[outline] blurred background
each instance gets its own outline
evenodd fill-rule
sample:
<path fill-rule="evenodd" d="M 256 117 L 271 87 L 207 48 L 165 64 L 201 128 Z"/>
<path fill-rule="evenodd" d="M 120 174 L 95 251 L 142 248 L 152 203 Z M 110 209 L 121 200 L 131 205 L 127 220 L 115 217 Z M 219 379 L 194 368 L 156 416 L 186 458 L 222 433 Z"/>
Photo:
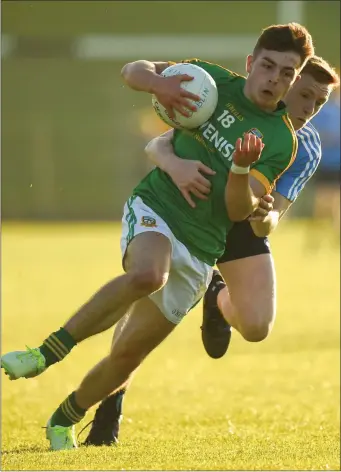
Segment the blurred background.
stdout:
<path fill-rule="evenodd" d="M 317 53 L 339 68 L 340 56 L 340 1 L 228 1 L 224 2 L 84 1 L 4 1 L 2 6 L 2 218 L 8 220 L 120 220 L 124 201 L 134 186 L 149 169 L 142 148 L 149 139 L 164 130 L 164 125 L 152 111 L 150 96 L 127 90 L 120 77 L 120 70 L 126 62 L 143 58 L 154 60 L 177 60 L 190 57 L 198 57 L 221 64 L 244 74 L 244 62 L 262 28 L 276 22 L 298 21 L 307 26 L 314 38 Z M 338 172 L 340 164 L 339 136 L 340 128 L 340 109 L 338 96 L 325 107 L 317 124 L 322 137 L 325 153 L 321 168 L 325 165 L 328 171 Z M 326 209 L 317 209 L 315 200 L 320 186 L 319 179 L 314 179 L 297 204 L 292 216 L 308 216 Z M 321 181 L 329 187 L 333 187 L 334 207 L 339 204 L 339 183 Z"/>
<path fill-rule="evenodd" d="M 152 109 L 150 96 L 127 89 L 119 74 L 124 63 L 143 58 L 158 61 L 199 57 L 244 74 L 245 57 L 251 50 L 262 28 L 274 23 L 299 22 L 307 26 L 314 38 L 317 53 L 340 69 L 340 1 L 227 1 L 223 2 L 85 1 L 1 1 L 2 25 L 1 60 L 2 70 L 2 172 L 1 303 L 3 352 L 36 346 L 106 281 L 121 273 L 120 223 L 124 201 L 149 168 L 143 149 L 148 140 L 166 129 Z M 201 341 L 201 305 L 197 307 L 141 369 L 129 395 L 122 432 L 125 448 L 51 457 L 45 454 L 47 443 L 42 443 L 42 427 L 55 407 L 73 390 L 93 362 L 106 354 L 113 334 L 109 331 L 85 342 L 61 365 L 35 380 L 13 383 L 2 377 L 2 437 L 4 470 L 86 470 L 129 469 L 188 470 L 340 470 L 340 287 L 339 204 L 340 130 L 340 102 L 336 94 L 316 119 L 325 151 L 320 169 L 293 207 L 292 213 L 271 238 L 278 281 L 278 313 L 274 331 L 267 342 L 247 343 L 235 332 L 228 356 L 218 363 L 205 356 Z"/>

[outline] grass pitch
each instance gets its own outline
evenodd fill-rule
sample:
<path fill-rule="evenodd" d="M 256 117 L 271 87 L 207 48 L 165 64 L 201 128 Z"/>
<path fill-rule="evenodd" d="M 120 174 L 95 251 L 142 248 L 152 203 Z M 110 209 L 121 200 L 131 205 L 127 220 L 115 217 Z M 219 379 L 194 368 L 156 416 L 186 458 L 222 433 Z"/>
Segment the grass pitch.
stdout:
<path fill-rule="evenodd" d="M 119 445 L 115 447 L 83 448 L 73 451 L 49 452 L 42 428 L 53 410 L 77 385 L 87 370 L 103 356 L 109 348 L 112 332 L 94 337 L 77 347 L 68 358 L 37 378 L 12 382 L 2 373 L 2 470 L 134 470 L 141 469 L 248 470 L 271 469 L 340 470 L 339 387 L 340 358 L 339 313 L 340 301 L 339 248 L 334 242 L 327 226 L 323 232 L 316 233 L 314 226 L 283 222 L 281 228 L 272 238 L 278 281 L 278 314 L 274 330 L 269 339 L 259 344 L 247 343 L 235 332 L 228 355 L 220 360 L 211 360 L 205 353 L 200 341 L 201 303 L 177 329 L 147 360 L 138 373 L 126 397 Z M 2 352 L 38 345 L 51 331 L 55 330 L 101 285 L 120 272 L 119 225 L 26 225 L 4 224 L 2 241 Z M 78 427 L 77 432 L 93 417 L 93 408 Z"/>

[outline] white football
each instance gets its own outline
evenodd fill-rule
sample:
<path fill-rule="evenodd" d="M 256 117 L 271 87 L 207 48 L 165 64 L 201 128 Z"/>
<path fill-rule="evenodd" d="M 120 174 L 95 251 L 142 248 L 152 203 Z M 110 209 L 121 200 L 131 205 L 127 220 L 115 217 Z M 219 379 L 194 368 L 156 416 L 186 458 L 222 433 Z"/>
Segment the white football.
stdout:
<path fill-rule="evenodd" d="M 179 63 L 166 68 L 161 74 L 165 77 L 182 74 L 186 74 L 194 78 L 190 81 L 182 81 L 181 87 L 190 92 L 199 96 L 200 100 L 197 102 L 191 101 L 197 108 L 197 112 L 190 111 L 190 117 L 185 117 L 175 110 L 175 118 L 170 118 L 165 108 L 153 94 L 152 99 L 152 104 L 157 114 L 165 123 L 174 128 L 194 129 L 200 126 L 210 118 L 214 112 L 218 101 L 218 92 L 216 84 L 211 75 L 202 68 L 193 64 L 187 63 Z"/>

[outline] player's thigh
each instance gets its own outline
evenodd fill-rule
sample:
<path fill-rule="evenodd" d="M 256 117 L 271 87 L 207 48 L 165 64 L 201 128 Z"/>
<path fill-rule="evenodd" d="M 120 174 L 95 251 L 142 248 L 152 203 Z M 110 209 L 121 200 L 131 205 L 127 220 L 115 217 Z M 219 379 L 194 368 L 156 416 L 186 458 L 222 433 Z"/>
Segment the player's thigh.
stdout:
<path fill-rule="evenodd" d="M 163 234 L 150 231 L 146 231 L 135 236 L 128 246 L 124 258 L 124 266 L 126 271 L 142 270 L 146 270 L 148 269 L 161 272 L 168 273 L 170 268 L 172 248 L 170 240 Z"/>
<path fill-rule="evenodd" d="M 191 255 L 187 248 L 179 241 L 173 238 L 172 243 L 173 250 L 171 268 L 167 283 L 158 291 L 148 296 L 158 307 L 165 317 L 174 324 L 178 324 L 200 300 L 206 291 L 212 277 L 212 267 L 203 262 Z"/>
<path fill-rule="evenodd" d="M 135 273 L 144 281 L 155 282 L 156 289 L 163 285 L 167 279 L 170 268 L 172 250 L 172 246 L 171 242 L 172 234 L 167 224 L 151 209 L 138 197 L 131 197 L 127 202 L 125 206 L 122 221 L 121 249 L 122 253 L 123 266 L 126 272 Z"/>
<path fill-rule="evenodd" d="M 127 317 L 119 335 L 112 346 L 110 357 L 114 363 L 123 362 L 131 369 L 135 369 L 150 352 L 154 349 L 175 329 L 176 325 L 165 318 L 159 308 L 147 297 L 136 302 L 131 311 Z"/>
<path fill-rule="evenodd" d="M 253 325 L 268 325 L 273 321 L 276 311 L 276 283 L 274 262 L 271 254 L 261 254 L 222 263 L 218 265 L 220 271 L 227 285 L 232 302 L 238 314 L 239 322 Z"/>
<path fill-rule="evenodd" d="M 232 302 L 237 312 L 241 322 L 259 323 L 263 323 L 267 324 L 272 321 L 275 315 L 276 299 L 275 300 L 276 289 L 275 269 L 269 242 L 267 238 L 259 238 L 255 235 L 249 222 L 244 221 L 234 225 L 228 235 L 226 241 L 226 246 L 224 254 L 218 261 L 218 267 L 222 274 L 227 284 Z"/>

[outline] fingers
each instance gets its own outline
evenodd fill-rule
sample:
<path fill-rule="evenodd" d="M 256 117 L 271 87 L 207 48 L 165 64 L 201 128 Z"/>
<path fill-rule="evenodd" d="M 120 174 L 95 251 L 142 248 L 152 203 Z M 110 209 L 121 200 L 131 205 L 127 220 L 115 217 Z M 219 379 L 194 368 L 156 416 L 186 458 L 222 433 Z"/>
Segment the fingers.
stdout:
<path fill-rule="evenodd" d="M 207 196 L 202 193 L 194 187 L 190 188 L 192 189 L 180 189 L 181 193 L 185 199 L 192 208 L 194 208 L 197 206 L 191 197 L 190 193 L 191 193 L 201 200 L 207 200 L 208 198 Z"/>
<path fill-rule="evenodd" d="M 256 137 L 254 146 L 255 152 L 258 155 L 260 155 L 262 150 L 264 146 L 264 145 L 261 140 L 260 138 L 256 138 Z"/>
<path fill-rule="evenodd" d="M 179 81 L 192 81 L 194 77 L 187 74 L 180 74 L 176 76 L 181 80 Z"/>
<path fill-rule="evenodd" d="M 236 142 L 235 149 L 233 156 L 233 160 L 236 164 L 244 167 L 248 166 L 257 161 L 260 157 L 262 150 L 264 146 L 261 139 L 252 133 L 245 133 L 243 138 L 239 138 Z"/>
<path fill-rule="evenodd" d="M 235 152 L 237 153 L 241 153 L 242 151 L 242 138 L 238 138 L 236 142 L 235 148 Z"/>
<path fill-rule="evenodd" d="M 197 188 L 192 187 L 190 191 L 192 191 L 190 192 L 198 198 L 198 199 L 203 200 L 207 200 L 208 198 L 208 197 L 196 189 Z"/>
<path fill-rule="evenodd" d="M 193 185 L 191 189 L 192 193 L 194 189 L 200 192 L 201 193 L 206 195 L 210 193 L 210 187 L 206 186 L 208 185 L 203 184 L 198 181 L 199 179 L 193 184 Z"/>
<path fill-rule="evenodd" d="M 263 208 L 259 207 L 258 207 L 254 215 L 252 216 L 262 217 L 267 216 L 269 212 L 269 211 Z"/>
<path fill-rule="evenodd" d="M 172 107 L 173 106 L 165 106 L 166 111 L 168 115 L 171 119 L 174 119 L 175 117 L 175 113 Z"/>
<path fill-rule="evenodd" d="M 203 163 L 199 161 L 198 164 L 198 170 L 199 170 L 209 175 L 215 175 L 216 173 L 216 172 L 207 166 L 203 164 Z M 208 183 L 209 181 L 205 179 Z"/>
<path fill-rule="evenodd" d="M 163 86 L 156 95 L 161 104 L 167 109 L 170 118 L 175 118 L 174 110 L 186 117 L 190 117 L 192 112 L 197 110 L 196 102 L 200 101 L 200 96 L 187 91 L 181 84 L 182 81 L 188 81 L 194 79 L 186 74 L 184 74 L 164 78 Z M 169 111 L 171 107 L 173 110 Z"/>
<path fill-rule="evenodd" d="M 270 194 L 265 194 L 262 198 L 263 200 L 267 202 L 272 203 L 274 202 L 274 197 Z"/>
<path fill-rule="evenodd" d="M 262 202 L 262 200 L 259 205 L 259 209 L 261 209 L 267 212 L 268 214 L 273 208 L 272 204 L 266 202 Z"/>
<path fill-rule="evenodd" d="M 193 111 L 194 113 L 197 109 L 196 106 L 191 102 L 188 100 L 184 99 L 180 99 L 178 100 L 173 102 L 172 107 L 173 105 L 173 109 L 180 113 L 182 115 L 186 117 L 190 117 Z M 171 117 L 174 118 L 174 117 L 175 116 Z"/>
<path fill-rule="evenodd" d="M 237 149 L 237 142 L 239 142 L 240 140 L 241 146 L 239 150 L 239 151 L 247 153 L 256 151 L 259 152 L 264 148 L 264 143 L 262 143 L 262 139 L 258 137 L 251 133 L 245 133 L 243 137 L 244 138 L 238 138 L 238 139 L 236 143 L 236 151 Z"/>
<path fill-rule="evenodd" d="M 185 98 L 188 98 L 196 102 L 199 102 L 201 100 L 200 96 L 199 96 L 188 91 L 182 88 L 181 87 L 180 95 Z"/>
<path fill-rule="evenodd" d="M 267 211 L 268 212 L 272 210 L 273 208 L 272 202 L 268 202 L 263 199 L 260 199 L 259 206 L 258 208 L 261 208 Z"/>
<path fill-rule="evenodd" d="M 249 218 L 248 216 L 248 220 L 249 222 L 258 221 L 262 221 L 260 222 L 264 221 L 264 216 L 250 216 Z"/>
<path fill-rule="evenodd" d="M 200 175 L 199 174 L 196 180 L 197 183 L 203 186 L 209 191 L 210 191 L 211 187 L 211 182 L 204 177 Z"/>
<path fill-rule="evenodd" d="M 252 136 L 248 133 L 244 135 L 244 139 L 242 145 L 242 152 L 248 154 L 250 149 L 250 144 L 252 143 L 252 139 L 254 136 L 253 134 Z"/>
<path fill-rule="evenodd" d="M 174 106 L 173 104 L 173 110 L 174 108 L 177 112 L 186 117 L 190 117 L 191 116 L 191 112 L 186 108 L 179 104 L 175 104 Z"/>
<path fill-rule="evenodd" d="M 262 142 L 261 138 L 258 137 L 251 133 L 247 133 L 244 139 L 244 143 L 247 143 L 248 147 L 248 148 L 245 149 L 245 152 L 249 152 L 247 151 L 253 152 L 257 155 L 259 155 L 264 146 Z"/>
<path fill-rule="evenodd" d="M 193 102 L 184 98 L 180 98 L 179 101 L 183 106 L 193 111 L 196 111 L 197 109 L 197 108 Z"/>
<path fill-rule="evenodd" d="M 190 195 L 189 191 L 187 190 L 181 190 L 181 193 L 185 199 L 189 204 L 192 208 L 195 208 L 196 206 Z"/>
<path fill-rule="evenodd" d="M 200 101 L 201 97 L 188 91 L 182 88 L 180 92 L 181 97 L 185 97 L 195 101 Z M 192 81 L 193 79 L 193 77 L 186 74 L 180 74 L 182 75 L 177 75 L 177 78 L 181 81 L 179 82 L 186 81 Z"/>

